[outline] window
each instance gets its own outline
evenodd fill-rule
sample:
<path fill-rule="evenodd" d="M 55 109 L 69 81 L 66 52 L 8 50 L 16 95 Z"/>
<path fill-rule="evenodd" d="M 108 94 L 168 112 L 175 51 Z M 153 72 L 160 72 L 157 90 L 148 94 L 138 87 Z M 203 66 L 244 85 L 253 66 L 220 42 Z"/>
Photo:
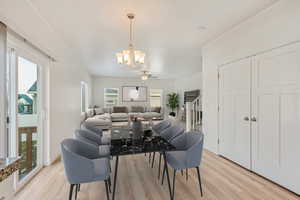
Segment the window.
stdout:
<path fill-rule="evenodd" d="M 115 105 L 118 105 L 119 103 L 119 88 L 104 88 L 104 107 L 111 107 Z"/>
<path fill-rule="evenodd" d="M 85 82 L 81 82 L 81 112 L 86 112 L 87 108 L 88 108 L 88 87 L 86 83 Z"/>
<path fill-rule="evenodd" d="M 161 89 L 150 89 L 150 106 L 153 107 L 161 107 L 162 105 L 162 96 L 163 90 Z"/>

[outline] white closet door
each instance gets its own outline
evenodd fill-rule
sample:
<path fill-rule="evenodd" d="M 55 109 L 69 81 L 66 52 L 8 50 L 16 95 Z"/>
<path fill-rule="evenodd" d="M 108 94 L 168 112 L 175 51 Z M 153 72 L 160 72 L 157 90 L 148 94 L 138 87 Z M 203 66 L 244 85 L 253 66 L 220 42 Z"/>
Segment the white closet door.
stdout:
<path fill-rule="evenodd" d="M 220 122 L 219 137 L 219 153 L 233 161 L 249 169 L 250 169 L 251 158 L 250 147 L 250 109 L 251 91 L 250 87 L 251 81 L 251 59 L 246 59 L 221 67 L 219 71 L 220 75 L 219 85 L 220 115 L 219 124 Z"/>
<path fill-rule="evenodd" d="M 278 49 L 255 58 L 255 64 L 253 68 L 253 84 L 252 115 L 256 118 L 256 122 L 252 122 L 252 130 L 253 140 L 252 145 L 253 171 L 254 171 L 282 185 L 299 194 L 300 192 L 300 129 L 300 45 L 295 45 Z"/>

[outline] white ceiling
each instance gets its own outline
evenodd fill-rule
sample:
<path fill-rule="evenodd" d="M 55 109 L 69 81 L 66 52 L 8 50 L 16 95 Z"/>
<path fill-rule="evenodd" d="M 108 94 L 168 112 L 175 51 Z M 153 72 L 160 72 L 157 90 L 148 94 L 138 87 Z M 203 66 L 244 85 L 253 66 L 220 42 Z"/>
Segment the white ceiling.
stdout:
<path fill-rule="evenodd" d="M 135 36 L 134 43 L 137 49 L 143 50 L 146 54 L 147 67 L 155 74 L 162 78 L 174 78 L 201 71 L 201 46 L 206 42 L 214 38 L 230 28 L 272 4 L 278 0 L 157 0 L 75 0 L 22 0 L 0 0 L 0 19 L 18 32 L 22 34 L 38 46 L 58 59 L 69 59 L 87 67 L 92 75 L 113 76 L 136 76 L 136 73 L 129 71 L 116 63 L 115 53 L 128 47 L 128 21 L 126 14 L 131 11 L 136 14 L 134 30 Z"/>

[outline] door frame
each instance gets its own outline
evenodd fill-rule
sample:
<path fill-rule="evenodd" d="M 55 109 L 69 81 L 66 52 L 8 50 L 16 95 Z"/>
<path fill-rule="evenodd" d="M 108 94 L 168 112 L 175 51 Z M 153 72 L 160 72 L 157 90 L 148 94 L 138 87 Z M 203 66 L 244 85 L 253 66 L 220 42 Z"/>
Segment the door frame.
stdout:
<path fill-rule="evenodd" d="M 38 115 L 38 140 L 39 144 L 37 147 L 37 167 L 31 171 L 28 175 L 21 180 L 19 180 L 19 176 L 17 172 L 14 177 L 14 185 L 15 191 L 19 191 L 26 183 L 32 179 L 37 172 L 41 170 L 45 162 L 44 152 L 45 150 L 44 139 L 47 134 L 45 128 L 47 121 L 45 110 L 45 93 L 49 92 L 45 90 L 46 80 L 43 80 L 48 76 L 44 74 L 48 72 L 46 64 L 34 50 L 24 43 L 9 37 L 7 46 L 8 52 L 8 56 L 9 60 L 7 61 L 10 66 L 10 78 L 9 82 L 10 86 L 10 90 L 8 95 L 10 95 L 10 101 L 15 102 L 14 106 L 12 105 L 9 115 L 12 123 L 8 124 L 9 129 L 8 132 L 11 138 L 10 151 L 11 156 L 18 156 L 18 145 L 19 143 L 17 135 L 18 134 L 17 129 L 18 126 L 17 121 L 17 100 L 18 68 L 18 56 L 22 57 L 36 64 L 37 64 L 37 74 L 38 96 L 37 104 L 39 112 Z M 13 50 L 15 55 L 10 55 Z"/>

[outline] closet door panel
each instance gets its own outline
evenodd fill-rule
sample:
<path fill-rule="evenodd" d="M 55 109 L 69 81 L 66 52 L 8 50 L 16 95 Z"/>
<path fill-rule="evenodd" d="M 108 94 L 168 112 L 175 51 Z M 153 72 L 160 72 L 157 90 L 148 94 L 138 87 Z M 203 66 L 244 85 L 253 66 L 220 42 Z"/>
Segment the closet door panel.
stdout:
<path fill-rule="evenodd" d="M 280 113 L 281 117 L 280 130 L 281 134 L 280 153 L 281 175 L 282 183 L 287 187 L 296 192 L 300 195 L 300 171 L 299 173 L 300 165 L 299 157 L 300 151 L 300 143 L 299 145 L 300 137 L 300 96 L 298 92 L 293 93 L 281 94 L 281 104 Z"/>
<path fill-rule="evenodd" d="M 250 129 L 250 121 L 245 118 L 250 117 L 250 84 L 251 62 L 249 58 L 241 61 L 224 66 L 220 68 L 219 95 L 220 106 L 219 121 L 220 124 L 219 135 L 220 142 L 219 147 L 220 154 L 237 163 L 247 168 L 250 168 Z"/>
<path fill-rule="evenodd" d="M 256 105 L 257 110 L 255 116 L 257 121 L 253 122 L 253 142 L 255 143 L 255 147 L 253 149 L 253 157 L 255 161 L 253 164 L 253 167 L 256 172 L 263 174 L 269 178 L 275 179 L 277 177 L 279 166 L 279 114 L 278 109 L 279 103 L 277 95 L 263 92 L 262 92 L 257 96 Z"/>
<path fill-rule="evenodd" d="M 299 194 L 300 192 L 300 161 L 299 157 L 300 153 L 300 80 L 300 45 L 296 44 L 289 46 L 280 48 L 256 57 L 253 69 L 253 85 L 252 112 L 253 116 L 257 118 L 256 122 L 252 122 L 252 128 L 253 142 L 252 144 L 253 170 L 258 173 L 282 185 Z"/>

